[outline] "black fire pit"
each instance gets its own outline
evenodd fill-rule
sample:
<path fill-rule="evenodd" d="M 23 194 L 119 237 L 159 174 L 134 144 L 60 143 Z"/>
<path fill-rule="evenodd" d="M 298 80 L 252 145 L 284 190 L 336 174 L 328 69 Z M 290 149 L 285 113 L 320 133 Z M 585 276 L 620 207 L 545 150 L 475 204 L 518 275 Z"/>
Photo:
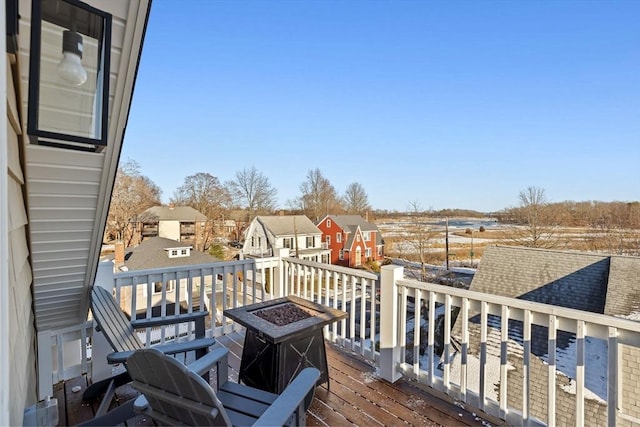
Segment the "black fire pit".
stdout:
<path fill-rule="evenodd" d="M 226 310 L 223 314 L 246 328 L 244 345 L 239 376 L 239 380 L 250 386 L 278 394 L 282 392 L 298 373 L 306 367 L 316 367 L 321 373 L 317 385 L 326 383 L 328 388 L 328 371 L 323 332 L 324 326 L 347 317 L 347 313 L 294 296 L 286 297 Z"/>

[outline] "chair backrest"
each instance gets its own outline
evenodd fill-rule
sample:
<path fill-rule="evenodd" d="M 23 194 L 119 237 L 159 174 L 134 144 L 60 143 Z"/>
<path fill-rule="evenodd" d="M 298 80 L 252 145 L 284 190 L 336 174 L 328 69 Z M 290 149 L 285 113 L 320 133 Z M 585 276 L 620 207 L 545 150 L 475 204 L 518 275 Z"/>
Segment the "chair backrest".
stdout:
<path fill-rule="evenodd" d="M 113 350 L 119 352 L 136 350 L 144 347 L 131 325 L 130 321 L 118 305 L 115 299 L 110 292 L 103 288 L 98 286 L 94 286 L 92 292 L 92 297 L 91 304 L 93 316 Z"/>
<path fill-rule="evenodd" d="M 149 406 L 144 412 L 156 420 L 167 425 L 220 426 L 231 426 L 231 422 L 228 417 L 222 404 L 209 384 L 202 378 L 179 361 L 152 348 L 135 351 L 127 360 L 127 369 L 133 381 L 132 386 L 144 394 Z"/>

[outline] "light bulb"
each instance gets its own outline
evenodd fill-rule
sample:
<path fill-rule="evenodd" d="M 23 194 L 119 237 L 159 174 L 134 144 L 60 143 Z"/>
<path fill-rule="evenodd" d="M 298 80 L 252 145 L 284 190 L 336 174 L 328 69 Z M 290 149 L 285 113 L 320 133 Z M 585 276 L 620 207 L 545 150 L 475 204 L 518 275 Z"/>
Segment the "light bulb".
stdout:
<path fill-rule="evenodd" d="M 67 31 L 63 31 L 63 57 L 57 68 L 58 74 L 66 81 L 74 85 L 79 86 L 83 84 L 87 79 L 87 73 L 81 62 L 83 48 L 81 36 L 75 32 Z"/>

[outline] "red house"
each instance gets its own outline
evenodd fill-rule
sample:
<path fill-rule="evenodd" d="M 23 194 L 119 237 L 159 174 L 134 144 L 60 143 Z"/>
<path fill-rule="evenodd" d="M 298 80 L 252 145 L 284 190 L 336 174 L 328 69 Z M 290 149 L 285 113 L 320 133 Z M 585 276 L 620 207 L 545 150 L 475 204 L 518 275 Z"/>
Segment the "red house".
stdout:
<path fill-rule="evenodd" d="M 322 238 L 331 252 L 331 264 L 349 267 L 356 267 L 364 264 L 368 261 L 381 262 L 384 257 L 384 241 L 376 225 L 368 222 L 358 215 L 327 215 L 317 226 L 322 232 Z"/>

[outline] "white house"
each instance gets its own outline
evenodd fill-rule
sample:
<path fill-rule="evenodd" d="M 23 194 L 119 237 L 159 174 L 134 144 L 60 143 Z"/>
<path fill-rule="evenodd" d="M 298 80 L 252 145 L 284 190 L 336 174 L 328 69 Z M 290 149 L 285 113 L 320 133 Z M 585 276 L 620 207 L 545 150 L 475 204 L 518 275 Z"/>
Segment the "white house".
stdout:
<path fill-rule="evenodd" d="M 245 256 L 274 256 L 279 249 L 289 249 L 289 253 L 293 256 L 303 259 L 325 263 L 330 263 L 330 251 L 322 240 L 322 231 L 307 217 L 303 215 L 280 215 L 276 216 L 256 216 L 245 231 L 245 240 L 242 251 Z"/>

